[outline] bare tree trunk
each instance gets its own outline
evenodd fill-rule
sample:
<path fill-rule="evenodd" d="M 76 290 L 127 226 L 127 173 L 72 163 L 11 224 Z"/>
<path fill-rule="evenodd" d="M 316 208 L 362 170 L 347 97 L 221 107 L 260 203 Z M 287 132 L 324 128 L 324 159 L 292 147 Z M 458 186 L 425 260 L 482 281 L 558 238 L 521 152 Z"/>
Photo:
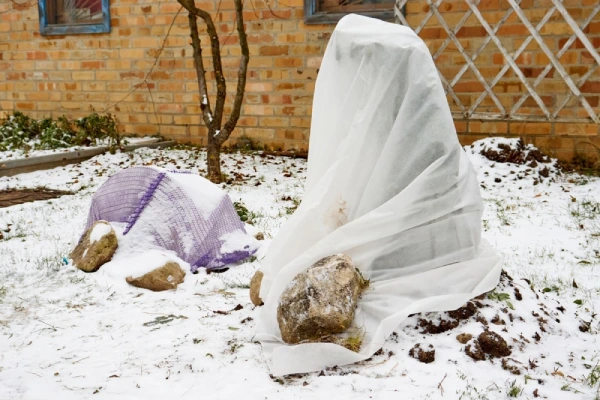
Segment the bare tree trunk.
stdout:
<path fill-rule="evenodd" d="M 219 38 L 211 16 L 205 11 L 197 8 L 193 0 L 177 0 L 189 13 L 190 36 L 192 40 L 193 56 L 197 75 L 201 109 L 203 121 L 208 129 L 207 158 L 208 179 L 215 183 L 220 183 L 222 179 L 220 164 L 220 151 L 223 144 L 229 137 L 236 125 L 239 118 L 245 89 L 249 52 L 243 18 L 243 5 L 242 0 L 234 0 L 236 13 L 236 23 L 242 55 L 238 72 L 238 82 L 232 111 L 226 123 L 222 125 L 224 107 L 226 95 L 226 83 L 222 68 Z M 201 18 L 205 22 L 211 46 L 211 53 L 213 61 L 217 91 L 216 95 L 215 110 L 213 115 L 207 90 L 206 80 L 202 57 L 202 51 L 197 22 L 197 18 Z"/>
<path fill-rule="evenodd" d="M 222 177 L 220 159 L 220 145 L 218 145 L 213 141 L 209 141 L 207 149 L 207 171 L 208 169 L 207 177 L 210 181 L 214 183 L 218 183 L 222 182 Z"/>

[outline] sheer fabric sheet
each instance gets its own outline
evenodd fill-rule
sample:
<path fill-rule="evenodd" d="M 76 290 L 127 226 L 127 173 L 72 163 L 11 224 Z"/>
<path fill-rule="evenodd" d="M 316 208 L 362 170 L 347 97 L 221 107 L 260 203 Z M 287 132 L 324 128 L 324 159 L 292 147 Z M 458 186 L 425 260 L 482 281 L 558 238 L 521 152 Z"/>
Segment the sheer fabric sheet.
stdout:
<path fill-rule="evenodd" d="M 387 338 L 410 313 L 456 309 L 472 298 L 496 287 L 501 269 L 500 258 L 481 237 L 481 216 L 483 207 L 475 172 L 459 143 L 441 82 L 427 47 L 409 28 L 351 14 L 339 22 L 326 49 L 317 81 L 314 100 L 305 195 L 300 206 L 278 233 L 262 263 L 263 279 L 260 294 L 265 303 L 257 325 L 257 337 L 262 343 L 274 375 L 308 372 L 365 360 L 381 347 Z M 354 322 L 366 334 L 359 354 L 332 343 L 308 343 L 290 346 L 282 342 L 276 316 L 279 297 L 291 280 L 321 258 L 338 253 L 348 254 L 371 284 L 360 300 Z"/>

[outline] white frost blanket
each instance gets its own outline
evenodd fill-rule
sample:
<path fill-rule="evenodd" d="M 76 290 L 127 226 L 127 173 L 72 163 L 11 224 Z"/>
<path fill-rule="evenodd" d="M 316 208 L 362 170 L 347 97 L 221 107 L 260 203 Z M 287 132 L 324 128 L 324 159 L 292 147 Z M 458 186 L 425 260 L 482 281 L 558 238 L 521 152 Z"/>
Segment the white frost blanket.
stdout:
<path fill-rule="evenodd" d="M 410 313 L 456 309 L 472 298 L 496 287 L 501 269 L 501 261 L 487 243 L 481 239 L 481 216 L 483 207 L 475 172 L 459 143 L 441 82 L 427 47 L 410 28 L 350 14 L 339 22 L 327 47 L 317 81 L 313 109 L 306 188 L 302 204 L 281 229 L 271 245 L 261 269 L 264 273 L 260 295 L 265 303 L 258 322 L 257 336 L 271 361 L 271 372 L 275 375 L 308 372 L 364 360 L 382 347 L 386 339 Z M 348 254 L 371 284 L 360 301 L 353 326 L 364 328 L 365 336 L 360 354 L 334 344 L 318 343 L 289 346 L 282 342 L 276 316 L 278 300 L 286 285 L 298 274 L 323 257 L 338 253 Z"/>

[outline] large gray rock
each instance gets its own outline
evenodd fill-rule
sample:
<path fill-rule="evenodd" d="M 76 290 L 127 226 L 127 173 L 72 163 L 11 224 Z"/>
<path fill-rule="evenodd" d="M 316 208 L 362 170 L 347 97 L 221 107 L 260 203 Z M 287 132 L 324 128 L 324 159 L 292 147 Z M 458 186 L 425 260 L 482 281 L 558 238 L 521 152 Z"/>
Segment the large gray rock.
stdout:
<path fill-rule="evenodd" d="M 336 255 L 323 258 L 305 271 L 297 275 L 285 289 L 280 298 L 277 311 L 277 318 L 283 340 L 287 343 L 292 344 L 307 341 L 317 341 L 326 336 L 343 332 L 351 326 L 354 316 L 359 296 L 364 287 L 365 283 L 349 257 L 344 255 Z"/>
<path fill-rule="evenodd" d="M 127 277 L 126 281 L 133 286 L 146 289 L 153 291 L 161 291 L 175 289 L 178 285 L 184 281 L 185 273 L 177 263 L 173 262 L 168 262 L 163 266 L 155 269 L 137 278 Z"/>
<path fill-rule="evenodd" d="M 87 230 L 83 238 L 75 248 L 70 255 L 75 266 L 79 269 L 85 272 L 95 272 L 104 264 L 111 260 L 118 246 L 117 236 L 114 230 L 108 222 L 100 220 Z"/>
<path fill-rule="evenodd" d="M 262 280 L 264 275 L 262 271 L 257 270 L 250 282 L 250 298 L 253 304 L 257 306 L 261 306 L 264 304 L 260 296 L 260 291 Z"/>

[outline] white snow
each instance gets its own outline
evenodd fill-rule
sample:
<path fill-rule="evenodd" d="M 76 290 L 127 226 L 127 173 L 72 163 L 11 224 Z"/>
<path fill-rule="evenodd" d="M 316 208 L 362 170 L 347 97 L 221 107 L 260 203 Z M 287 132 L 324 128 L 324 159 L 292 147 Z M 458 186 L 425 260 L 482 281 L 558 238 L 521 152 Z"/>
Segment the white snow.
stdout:
<path fill-rule="evenodd" d="M 110 224 L 104 223 L 97 223 L 93 228 L 90 234 L 90 244 L 100 240 L 106 235 L 110 234 L 113 230 Z"/>
<path fill-rule="evenodd" d="M 120 245 L 112 261 L 90 275 L 63 263 L 82 233 L 93 192 L 114 172 L 132 165 L 149 165 L 205 173 L 206 154 L 195 150 L 162 150 L 140 149 L 130 153 L 104 154 L 79 164 L 0 178 L 0 190 L 41 186 L 76 191 L 75 195 L 0 209 L 0 312 L 0 398 L 21 399 L 158 399 L 167 398 L 315 399 L 332 397 L 347 399 L 506 399 L 512 387 L 519 388 L 518 399 L 546 398 L 551 399 L 595 399 L 599 388 L 588 380 L 600 359 L 598 312 L 600 305 L 600 212 L 600 179 L 572 174 L 551 175 L 534 185 L 536 177 L 528 167 L 491 162 L 477 153 L 480 142 L 465 148 L 477 171 L 486 207 L 483 218 L 483 235 L 505 259 L 505 268 L 524 297 L 519 302 L 510 287 L 498 287 L 495 292 L 509 294 L 508 301 L 485 300 L 482 313 L 488 321 L 498 314 L 507 325 L 490 324 L 488 328 L 506 338 L 523 373 L 517 376 L 503 369 L 500 360 L 473 362 L 454 336 L 467 332 L 477 336 L 482 330 L 481 324 L 471 320 L 450 331 L 430 336 L 415 328 L 419 315 L 408 318 L 382 346 L 382 353 L 363 363 L 276 380 L 270 377 L 261 347 L 253 339 L 256 319 L 261 310 L 251 305 L 247 287 L 269 243 L 295 204 L 289 200 L 302 198 L 306 164 L 304 160 L 243 154 L 223 154 L 223 172 L 232 177 L 239 173 L 243 181 L 221 186 L 235 202 L 242 202 L 253 214 L 254 229 L 267 237 L 257 254 L 257 260 L 237 265 L 222 274 L 188 273 L 178 290 L 154 293 L 126 285 L 124 276 L 141 275 L 166 260 L 178 260 L 176 256 L 139 242 L 143 237 L 122 238 L 123 227 L 113 223 Z M 407 356 L 414 344 L 434 345 L 437 359 L 425 365 Z M 540 313 L 540 303 L 545 307 L 546 332 L 542 332 L 533 312 Z M 524 319 L 510 323 L 502 308 Z M 590 332 L 579 331 L 580 321 L 592 322 Z M 427 319 L 443 318 L 445 313 L 432 313 Z M 539 343 L 531 338 L 537 333 L 542 334 Z M 527 278 L 536 290 L 530 291 Z"/>
<path fill-rule="evenodd" d="M 260 244 L 258 240 L 244 232 L 239 230 L 222 235 L 219 239 L 222 243 L 220 250 L 220 254 L 225 254 L 243 250 L 252 250 L 258 248 Z"/>
<path fill-rule="evenodd" d="M 106 264 L 98 271 L 100 275 L 104 275 L 114 279 L 115 284 L 121 284 L 120 286 L 124 288 L 128 287 L 124 279 L 130 276 L 137 279 L 145 274 L 165 265 L 168 262 L 177 262 L 184 271 L 189 271 L 189 265 L 179 258 L 176 254 L 157 249 L 152 249 L 141 253 L 133 254 L 126 254 L 119 252 L 110 262 Z"/>
<path fill-rule="evenodd" d="M 222 201 L 226 194 L 220 188 L 209 181 L 194 174 L 172 173 L 167 177 L 172 180 L 177 182 L 184 191 L 192 200 L 204 217 L 207 218 L 212 214 L 214 210 Z"/>

